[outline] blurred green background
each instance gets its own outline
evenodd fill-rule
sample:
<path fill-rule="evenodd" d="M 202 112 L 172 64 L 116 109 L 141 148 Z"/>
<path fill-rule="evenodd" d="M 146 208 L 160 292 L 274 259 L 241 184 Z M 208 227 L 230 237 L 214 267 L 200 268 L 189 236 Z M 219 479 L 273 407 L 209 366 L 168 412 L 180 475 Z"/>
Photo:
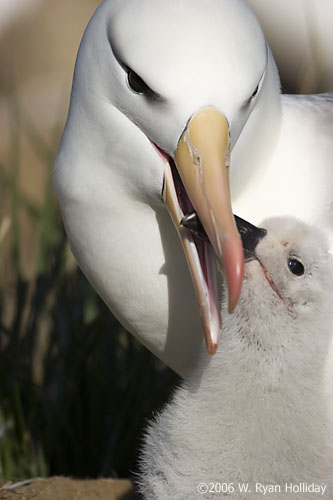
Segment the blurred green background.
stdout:
<path fill-rule="evenodd" d="M 177 377 L 124 331 L 93 290 L 77 267 L 68 247 L 51 182 L 51 172 L 68 106 L 72 71 L 79 42 L 88 19 L 99 2 L 86 0 L 75 2 L 57 0 L 57 2 L 36 2 L 33 11 L 21 12 L 0 33 L 0 63 L 7 70 L 1 73 L 0 162 L 0 480 L 16 480 L 29 477 L 55 475 L 67 475 L 75 477 L 128 476 L 134 468 L 141 431 L 145 422 L 164 401 Z"/>
<path fill-rule="evenodd" d="M 16 0 L 8 0 L 13 10 L 4 12 L 5 0 L 0 1 L 0 355 L 0 480 L 17 480 L 22 478 L 60 474 L 81 477 L 115 476 L 128 477 L 135 468 L 138 448 L 145 423 L 168 397 L 178 378 L 125 332 L 95 293 L 76 265 L 68 247 L 51 182 L 50 176 L 68 106 L 72 71 L 79 42 L 84 28 L 99 0 L 17 0 L 17 10 L 13 8 Z M 332 68 L 326 64 L 322 26 L 311 13 L 311 3 L 327 0 L 303 0 L 308 5 L 300 31 L 285 30 L 286 22 L 297 23 L 302 19 L 296 9 L 294 19 L 279 2 L 281 19 L 277 19 L 275 11 L 261 11 L 259 0 L 250 0 L 260 11 L 272 44 L 282 71 L 284 90 L 310 92 L 330 90 L 332 83 Z M 269 4 L 276 9 L 276 1 L 265 0 L 265 10 Z M 278 40 L 281 29 L 283 45 L 279 45 Z M 291 34 L 294 41 L 285 44 Z"/>
<path fill-rule="evenodd" d="M 73 261 L 66 240 L 50 180 L 50 174 L 56 149 L 56 141 L 53 147 L 45 144 L 17 101 L 13 100 L 12 156 L 9 176 L 1 168 L 1 199 L 8 215 L 2 219 L 0 244 L 8 237 L 5 277 L 0 286 L 0 349 L 0 473 L 3 479 L 15 480 L 26 477 L 54 475 L 68 475 L 77 477 L 128 476 L 135 466 L 136 451 L 144 422 L 164 400 L 176 379 L 175 375 L 125 332 L 93 290 Z M 19 184 L 20 172 L 19 142 L 21 134 L 26 134 L 45 166 L 46 172 L 43 202 L 40 206 L 21 192 Z M 22 211 L 36 227 L 36 235 L 34 272 L 31 278 L 26 278 L 22 266 Z"/>

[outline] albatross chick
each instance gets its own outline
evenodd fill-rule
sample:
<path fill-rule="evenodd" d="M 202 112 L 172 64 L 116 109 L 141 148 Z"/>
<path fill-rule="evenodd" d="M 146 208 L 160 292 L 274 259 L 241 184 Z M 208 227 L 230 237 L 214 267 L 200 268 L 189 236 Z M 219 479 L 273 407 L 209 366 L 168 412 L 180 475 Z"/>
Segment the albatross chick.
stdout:
<path fill-rule="evenodd" d="M 150 425 L 146 435 L 142 454 L 140 484 L 145 499 L 193 499 L 206 497 L 240 498 L 253 499 L 262 497 L 264 492 L 272 499 L 296 499 L 333 498 L 333 456 L 331 438 L 333 429 L 331 408 L 332 396 L 328 389 L 331 358 L 333 277 L 331 257 L 328 252 L 328 244 L 319 230 L 293 218 L 283 217 L 269 219 L 262 224 L 266 231 L 242 221 L 236 223 L 242 235 L 246 263 L 243 289 L 238 306 L 232 315 L 227 315 L 225 300 L 222 305 L 224 316 L 222 339 L 215 357 L 210 357 L 203 351 L 197 367 L 190 372 L 181 387 L 176 390 L 172 400 Z"/>

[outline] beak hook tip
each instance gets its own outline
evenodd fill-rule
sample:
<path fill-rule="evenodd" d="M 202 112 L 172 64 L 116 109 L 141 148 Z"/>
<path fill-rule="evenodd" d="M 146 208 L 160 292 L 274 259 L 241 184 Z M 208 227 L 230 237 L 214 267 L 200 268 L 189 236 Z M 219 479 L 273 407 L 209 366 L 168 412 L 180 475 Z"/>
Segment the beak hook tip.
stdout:
<path fill-rule="evenodd" d="M 207 347 L 208 353 L 210 355 L 214 355 L 216 353 L 217 347 L 218 346 L 217 343 L 211 341 Z"/>

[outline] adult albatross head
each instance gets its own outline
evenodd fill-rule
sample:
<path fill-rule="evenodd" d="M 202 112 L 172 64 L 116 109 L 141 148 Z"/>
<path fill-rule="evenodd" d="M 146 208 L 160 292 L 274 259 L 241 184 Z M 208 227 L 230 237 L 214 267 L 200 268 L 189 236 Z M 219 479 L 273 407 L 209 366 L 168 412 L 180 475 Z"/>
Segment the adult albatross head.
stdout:
<path fill-rule="evenodd" d="M 275 65 L 257 20 L 242 0 L 105 0 L 90 21 L 80 47 L 75 70 L 69 114 L 55 166 L 54 179 L 71 247 L 79 265 L 108 305 L 128 329 L 165 362 L 182 374 L 193 361 L 202 337 L 202 323 L 209 352 L 214 352 L 221 326 L 215 271 L 215 256 L 223 263 L 229 291 L 229 309 L 234 309 L 240 293 L 243 269 L 243 251 L 232 213 L 229 183 L 229 170 L 231 182 L 231 197 L 236 196 L 246 183 L 245 172 L 259 164 L 258 159 L 271 140 L 268 130 L 279 104 L 279 85 Z M 180 224 L 182 217 L 195 208 L 211 243 L 201 242 Z M 186 266 L 184 255 L 187 259 L 197 299 Z"/>

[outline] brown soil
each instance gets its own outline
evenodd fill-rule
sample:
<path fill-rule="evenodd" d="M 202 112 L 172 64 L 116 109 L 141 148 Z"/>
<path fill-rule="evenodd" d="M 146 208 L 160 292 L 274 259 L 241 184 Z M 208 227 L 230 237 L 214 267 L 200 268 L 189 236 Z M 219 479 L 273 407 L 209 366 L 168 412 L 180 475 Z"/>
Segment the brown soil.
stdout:
<path fill-rule="evenodd" d="M 0 491 L 0 500 L 84 500 L 139 500 L 141 497 L 134 492 L 133 484 L 130 480 L 122 479 L 75 480 L 63 477 L 54 477 L 46 479 L 34 481 L 28 485 L 11 490 L 5 490 Z"/>

